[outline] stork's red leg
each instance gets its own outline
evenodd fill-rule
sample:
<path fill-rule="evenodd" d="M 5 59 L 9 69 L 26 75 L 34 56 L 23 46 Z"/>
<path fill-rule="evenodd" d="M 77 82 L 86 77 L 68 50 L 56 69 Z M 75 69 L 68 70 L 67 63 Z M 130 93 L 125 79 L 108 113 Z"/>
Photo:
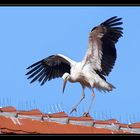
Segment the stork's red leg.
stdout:
<path fill-rule="evenodd" d="M 70 114 L 74 111 L 78 111 L 76 109 L 77 107 L 85 97 L 84 88 L 84 86 L 82 86 L 83 91 L 82 92 L 82 96 L 80 100 L 72 109 L 70 113 Z"/>
<path fill-rule="evenodd" d="M 89 116 L 89 113 L 91 109 L 92 105 L 95 95 L 93 89 L 92 90 L 92 97 L 90 105 L 87 112 L 84 113 L 83 116 Z"/>

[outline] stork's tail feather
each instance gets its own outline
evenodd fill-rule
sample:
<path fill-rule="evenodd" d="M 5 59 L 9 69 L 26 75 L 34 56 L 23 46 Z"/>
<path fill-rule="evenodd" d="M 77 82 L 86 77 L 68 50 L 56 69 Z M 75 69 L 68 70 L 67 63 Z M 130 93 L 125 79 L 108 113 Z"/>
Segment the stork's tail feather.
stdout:
<path fill-rule="evenodd" d="M 108 91 L 111 91 L 116 88 L 115 86 L 109 83 L 108 84 Z"/>
<path fill-rule="evenodd" d="M 107 92 L 111 91 L 116 88 L 115 86 L 107 82 L 102 82 L 102 86 L 98 87 L 97 85 L 96 88 L 97 89 L 100 91 Z"/>

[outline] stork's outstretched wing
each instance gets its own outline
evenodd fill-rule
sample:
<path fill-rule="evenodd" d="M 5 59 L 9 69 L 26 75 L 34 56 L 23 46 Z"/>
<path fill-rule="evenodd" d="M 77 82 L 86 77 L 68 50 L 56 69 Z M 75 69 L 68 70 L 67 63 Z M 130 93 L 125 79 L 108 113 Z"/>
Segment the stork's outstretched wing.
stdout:
<path fill-rule="evenodd" d="M 42 86 L 48 79 L 48 81 L 55 78 L 62 77 L 65 72 L 70 73 L 71 66 L 74 62 L 74 61 L 60 54 L 56 55 L 52 55 L 44 59 L 33 64 L 26 69 L 32 69 L 25 75 L 29 75 L 28 79 L 33 78 L 31 82 L 31 83 L 37 80 L 41 83 Z"/>
<path fill-rule="evenodd" d="M 117 56 L 116 51 L 115 44 L 122 35 L 124 33 L 122 32 L 123 28 L 122 27 L 118 27 L 117 25 L 121 25 L 123 23 L 119 21 L 123 18 L 117 18 L 117 16 L 115 16 L 111 18 L 102 23 L 98 26 L 93 28 L 89 34 L 89 40 L 88 49 L 86 53 L 85 57 L 83 61 L 85 61 L 85 65 L 86 64 L 90 63 L 91 64 L 93 69 L 99 72 L 100 72 L 100 74 L 107 76 L 111 71 L 115 63 L 116 58 Z"/>

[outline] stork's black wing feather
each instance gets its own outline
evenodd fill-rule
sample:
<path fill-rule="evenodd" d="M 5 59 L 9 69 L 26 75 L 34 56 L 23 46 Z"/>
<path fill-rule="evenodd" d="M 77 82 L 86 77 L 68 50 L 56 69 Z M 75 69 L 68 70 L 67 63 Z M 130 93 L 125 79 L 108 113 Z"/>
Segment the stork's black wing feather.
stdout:
<path fill-rule="evenodd" d="M 102 45 L 102 49 L 103 53 L 102 57 L 101 64 L 102 69 L 101 74 L 106 75 L 108 75 L 111 71 L 115 63 L 117 56 L 116 47 L 115 49 L 115 44 L 122 35 L 124 33 L 122 32 L 123 28 L 121 27 L 117 27 L 117 25 L 121 25 L 123 23 L 119 21 L 123 18 L 117 18 L 117 16 L 115 16 L 111 18 L 102 23 L 101 22 L 101 26 L 105 27 L 106 28 L 106 32 L 102 38 L 101 37 Z"/>
<path fill-rule="evenodd" d="M 58 55 L 52 55 L 35 63 L 28 67 L 29 68 L 26 68 L 31 70 L 25 74 L 30 76 L 28 78 L 28 79 L 32 78 L 31 83 L 32 83 L 37 80 L 41 83 L 42 86 L 48 79 L 48 81 L 55 78 L 62 77 L 62 76 L 65 72 L 70 73 L 71 65 L 70 67 L 70 62 L 68 61 L 64 58 Z"/>
<path fill-rule="evenodd" d="M 102 55 L 101 62 L 101 66 L 102 70 L 100 71 L 97 70 L 100 75 L 103 74 L 101 75 L 107 76 L 111 71 L 115 63 L 117 56 L 117 52 L 115 46 L 115 45 L 120 37 L 121 37 L 123 33 L 122 31 L 123 29 L 124 28 L 117 26 L 122 24 L 123 23 L 119 21 L 123 18 L 117 18 L 117 16 L 115 16 L 110 18 L 109 19 L 102 23 L 98 26 L 93 28 L 91 31 L 92 32 L 96 31 L 94 32 L 98 35 L 99 34 L 103 34 L 102 38 L 101 36 Z"/>
<path fill-rule="evenodd" d="M 121 19 L 123 18 L 119 18 L 116 16 L 114 16 L 105 21 L 98 26 L 94 27 L 89 34 L 89 43 L 87 52 L 84 59 L 85 63 L 90 63 L 92 67 L 100 77 L 105 80 L 105 77 L 102 76 L 108 76 L 112 69 L 115 63 L 117 56 L 117 52 L 115 46 L 115 45 L 120 37 L 122 36 L 123 32 L 122 33 L 123 28 L 118 25 L 120 25 L 122 24 Z"/>

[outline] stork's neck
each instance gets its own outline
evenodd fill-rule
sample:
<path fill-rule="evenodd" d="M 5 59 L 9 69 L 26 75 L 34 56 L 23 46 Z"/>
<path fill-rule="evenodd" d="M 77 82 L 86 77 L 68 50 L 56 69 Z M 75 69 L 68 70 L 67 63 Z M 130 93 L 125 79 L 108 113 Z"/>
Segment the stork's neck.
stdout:
<path fill-rule="evenodd" d="M 76 82 L 76 79 L 70 75 L 69 76 L 68 81 L 73 82 L 71 83 Z"/>

